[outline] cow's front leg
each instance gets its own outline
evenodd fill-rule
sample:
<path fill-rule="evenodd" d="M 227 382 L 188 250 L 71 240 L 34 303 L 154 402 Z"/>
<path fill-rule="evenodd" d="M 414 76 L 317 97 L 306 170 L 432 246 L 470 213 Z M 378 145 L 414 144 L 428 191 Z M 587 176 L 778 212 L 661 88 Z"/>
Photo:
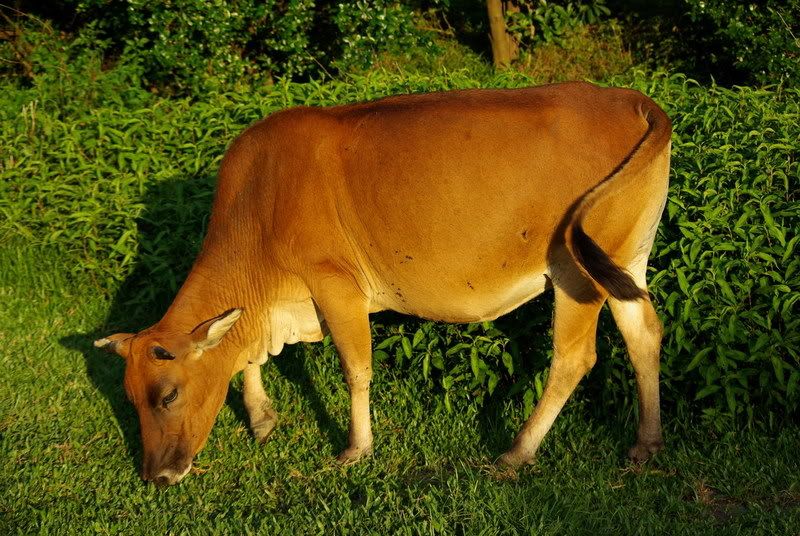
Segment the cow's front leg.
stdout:
<path fill-rule="evenodd" d="M 327 279 L 325 287 L 319 290 L 314 299 L 322 313 L 339 354 L 341 364 L 350 395 L 351 403 L 349 437 L 349 446 L 336 458 L 343 463 L 352 463 L 372 453 L 373 437 L 371 427 L 369 393 L 372 371 L 371 337 L 367 302 L 361 291 L 351 286 L 348 281 L 335 277 Z"/>
<path fill-rule="evenodd" d="M 251 363 L 244 368 L 244 384 L 243 388 L 244 402 L 249 418 L 251 430 L 256 440 L 260 443 L 265 442 L 273 431 L 278 421 L 277 414 L 273 408 L 271 402 L 264 389 L 259 364 Z"/>

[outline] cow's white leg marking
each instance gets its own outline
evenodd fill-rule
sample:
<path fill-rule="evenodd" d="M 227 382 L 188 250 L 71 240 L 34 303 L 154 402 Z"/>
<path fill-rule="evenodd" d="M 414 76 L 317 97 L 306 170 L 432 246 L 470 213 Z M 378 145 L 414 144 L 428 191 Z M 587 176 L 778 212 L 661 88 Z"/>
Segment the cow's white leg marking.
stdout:
<path fill-rule="evenodd" d="M 557 287 L 555 291 L 554 336 L 554 354 L 543 396 L 515 439 L 511 449 L 500 457 L 498 464 L 515 467 L 532 462 L 534 455 L 542 440 L 582 377 L 591 369 L 596 361 L 595 341 L 598 316 L 604 299 L 589 303 L 579 303 L 571 298 L 567 293 Z"/>
<path fill-rule="evenodd" d="M 659 398 L 659 373 L 660 347 L 662 335 L 662 325 L 648 297 L 641 300 L 624 302 L 609 298 L 609 304 L 614 318 L 626 343 L 633 368 L 636 375 L 639 406 L 639 419 L 636 444 L 629 450 L 628 456 L 636 462 L 644 461 L 664 447 L 661 428 Z M 639 287 L 646 288 L 645 273 L 647 263 L 642 262 L 629 269 Z"/>
<path fill-rule="evenodd" d="M 244 381 L 243 390 L 244 404 L 249 416 L 250 426 L 254 436 L 259 443 L 266 441 L 274 429 L 277 423 L 277 414 L 273 408 L 271 402 L 264 389 L 261 376 L 260 364 L 252 363 L 246 366 L 244 370 Z"/>

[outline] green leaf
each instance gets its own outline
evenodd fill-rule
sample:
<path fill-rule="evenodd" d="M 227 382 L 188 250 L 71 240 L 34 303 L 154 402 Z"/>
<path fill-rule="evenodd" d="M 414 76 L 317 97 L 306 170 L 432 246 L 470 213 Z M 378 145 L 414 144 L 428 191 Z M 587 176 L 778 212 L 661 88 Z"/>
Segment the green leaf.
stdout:
<path fill-rule="evenodd" d="M 695 400 L 700 400 L 715 393 L 721 389 L 721 385 L 709 385 L 700 390 L 695 397 Z"/>
<path fill-rule="evenodd" d="M 785 385 L 785 380 L 783 367 L 783 363 L 779 357 L 774 355 L 771 357 L 771 361 L 775 374 L 775 376 L 781 386 Z"/>
<path fill-rule="evenodd" d="M 509 375 L 513 375 L 514 371 L 514 367 L 513 358 L 510 353 L 504 351 L 502 354 L 502 362 L 509 374 Z"/>
<path fill-rule="evenodd" d="M 470 363 L 472 372 L 475 379 L 481 382 L 485 376 L 485 372 L 486 366 L 482 359 L 479 357 L 477 347 L 472 347 L 470 354 Z"/>
<path fill-rule="evenodd" d="M 713 349 L 712 347 L 706 347 L 698 352 L 690 362 L 685 369 L 687 372 L 692 370 L 698 366 Z"/>
<path fill-rule="evenodd" d="M 734 415 L 737 413 L 737 406 L 735 396 L 735 392 L 733 388 L 727 385 L 726 385 L 725 389 L 726 399 L 728 406 L 729 411 Z"/>
<path fill-rule="evenodd" d="M 675 271 L 679 286 L 684 295 L 689 296 L 689 287 L 688 282 L 683 269 L 678 267 Z"/>
<path fill-rule="evenodd" d="M 499 377 L 493 372 L 490 371 L 488 374 L 488 391 L 490 395 L 493 394 L 494 391 L 499 381 Z"/>
<path fill-rule="evenodd" d="M 413 354 L 411 342 L 409 341 L 408 337 L 404 336 L 401 339 L 401 343 L 403 351 L 403 352 L 407 358 L 411 358 Z"/>
<path fill-rule="evenodd" d="M 378 344 L 375 348 L 377 350 L 387 349 L 395 344 L 401 337 L 400 335 L 395 335 L 386 338 Z"/>
<path fill-rule="evenodd" d="M 531 389 L 527 389 L 524 394 L 523 398 L 524 418 L 529 418 L 533 411 L 534 407 L 534 393 Z"/>
<path fill-rule="evenodd" d="M 442 378 L 442 385 L 445 390 L 449 390 L 453 386 L 454 380 L 452 376 L 448 375 Z"/>
<path fill-rule="evenodd" d="M 416 348 L 424 338 L 425 334 L 421 328 L 416 331 L 416 332 L 413 338 L 412 345 L 412 347 Z"/>
<path fill-rule="evenodd" d="M 471 348 L 471 345 L 467 343 L 459 343 L 448 349 L 445 353 L 446 356 L 449 356 L 468 348 Z"/>
<path fill-rule="evenodd" d="M 431 356 L 431 364 L 436 368 L 440 370 L 444 370 L 444 363 L 441 352 L 437 350 Z"/>

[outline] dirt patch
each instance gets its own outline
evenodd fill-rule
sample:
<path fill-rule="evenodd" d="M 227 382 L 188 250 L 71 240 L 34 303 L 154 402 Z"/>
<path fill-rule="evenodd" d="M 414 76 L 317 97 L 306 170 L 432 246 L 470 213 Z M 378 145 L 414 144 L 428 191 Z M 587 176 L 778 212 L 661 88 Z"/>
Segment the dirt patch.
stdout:
<path fill-rule="evenodd" d="M 718 524 L 729 524 L 747 512 L 755 506 L 762 510 L 785 509 L 800 509 L 800 495 L 797 491 L 783 490 L 774 495 L 737 498 L 727 496 L 711 486 L 702 479 L 694 484 L 691 496 L 686 499 L 703 505 Z"/>
<path fill-rule="evenodd" d="M 715 519 L 718 523 L 727 523 L 739 516 L 747 512 L 747 505 L 730 497 L 725 496 L 718 491 L 708 485 L 704 481 L 700 481 L 695 486 L 694 492 L 695 498 L 694 500 L 706 506 L 709 512 Z"/>

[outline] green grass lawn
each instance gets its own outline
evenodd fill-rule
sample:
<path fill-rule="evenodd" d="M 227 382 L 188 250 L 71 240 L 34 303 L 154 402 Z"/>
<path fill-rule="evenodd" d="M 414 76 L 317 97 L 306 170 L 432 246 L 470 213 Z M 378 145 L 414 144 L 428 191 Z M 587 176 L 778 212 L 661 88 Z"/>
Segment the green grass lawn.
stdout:
<path fill-rule="evenodd" d="M 630 407 L 620 407 L 610 416 L 597 411 L 584 391 L 569 403 L 544 443 L 536 464 L 512 474 L 498 471 L 491 463 L 510 443 L 522 419 L 521 397 L 491 402 L 480 408 L 462 399 L 451 413 L 443 408 L 441 392 L 424 382 L 419 368 L 394 366 L 392 360 L 377 363 L 372 399 L 376 449 L 374 457 L 348 468 L 337 465 L 332 458 L 345 445 L 348 397 L 334 352 L 320 344 L 290 348 L 266 367 L 263 376 L 282 420 L 269 442 L 259 447 L 249 434 L 241 398 L 241 378 L 234 379 L 227 402 L 193 473 L 177 486 L 162 490 L 139 480 L 140 450 L 136 415 L 121 390 L 123 362 L 91 347 L 106 323 L 142 323 L 145 318 L 106 318 L 112 304 L 61 262 L 57 253 L 5 244 L 0 251 L 0 334 L 4 347 L 0 359 L 0 533 L 142 533 L 363 533 L 700 534 L 800 534 L 800 494 L 798 456 L 800 429 L 791 426 L 773 435 L 737 429 L 723 434 L 665 413 L 667 449 L 642 468 L 629 464 L 623 455 L 634 438 L 634 415 Z"/>

